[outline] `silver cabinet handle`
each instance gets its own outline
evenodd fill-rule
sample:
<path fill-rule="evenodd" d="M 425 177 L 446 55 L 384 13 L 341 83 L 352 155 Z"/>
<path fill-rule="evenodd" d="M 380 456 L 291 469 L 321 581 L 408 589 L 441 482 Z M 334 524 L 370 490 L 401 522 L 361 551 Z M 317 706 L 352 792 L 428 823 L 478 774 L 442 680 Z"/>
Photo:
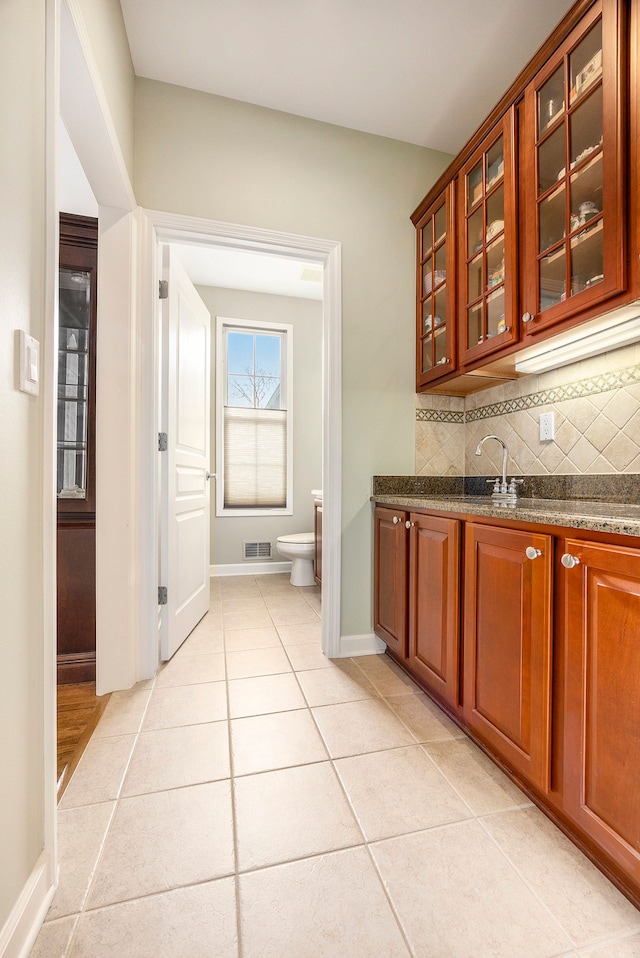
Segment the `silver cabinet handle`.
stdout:
<path fill-rule="evenodd" d="M 401 522 L 401 520 L 399 517 L 395 516 L 393 516 L 392 522 L 397 525 L 397 524 Z"/>
<path fill-rule="evenodd" d="M 530 312 L 525 312 L 522 316 L 522 322 L 526 324 L 532 321 L 534 317 L 533 316 Z"/>
<path fill-rule="evenodd" d="M 216 478 L 216 474 L 215 473 L 211 473 L 208 471 L 206 471 L 205 477 L 206 475 L 206 480 L 214 479 Z"/>
<path fill-rule="evenodd" d="M 446 357 L 442 357 L 438 362 L 437 364 L 439 365 L 443 365 L 448 363 L 451 361 Z"/>
<path fill-rule="evenodd" d="M 406 530 L 411 528 L 416 524 L 413 522 L 408 520 L 405 523 Z"/>
<path fill-rule="evenodd" d="M 567 569 L 571 569 L 580 564 L 580 559 L 572 554 L 567 553 L 562 555 L 561 560 L 562 565 Z"/>
<path fill-rule="evenodd" d="M 528 559 L 533 560 L 541 556 L 542 554 L 541 550 L 536 548 L 532 546 L 528 546 L 525 551 L 525 554 Z"/>

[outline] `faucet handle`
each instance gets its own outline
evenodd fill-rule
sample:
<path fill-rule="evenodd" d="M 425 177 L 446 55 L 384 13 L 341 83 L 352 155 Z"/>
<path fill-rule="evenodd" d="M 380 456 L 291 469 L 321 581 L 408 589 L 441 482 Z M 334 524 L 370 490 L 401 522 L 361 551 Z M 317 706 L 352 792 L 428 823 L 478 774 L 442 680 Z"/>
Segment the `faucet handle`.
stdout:
<path fill-rule="evenodd" d="M 523 478 L 517 478 L 513 477 L 515 478 L 511 478 L 509 485 L 508 492 L 511 495 L 517 495 L 517 487 L 516 489 L 517 484 L 521 484 L 525 482 Z"/>
<path fill-rule="evenodd" d="M 500 478 L 498 477 L 494 479 L 486 479 L 486 484 L 494 484 L 493 493 L 491 494 L 498 494 L 500 491 Z"/>

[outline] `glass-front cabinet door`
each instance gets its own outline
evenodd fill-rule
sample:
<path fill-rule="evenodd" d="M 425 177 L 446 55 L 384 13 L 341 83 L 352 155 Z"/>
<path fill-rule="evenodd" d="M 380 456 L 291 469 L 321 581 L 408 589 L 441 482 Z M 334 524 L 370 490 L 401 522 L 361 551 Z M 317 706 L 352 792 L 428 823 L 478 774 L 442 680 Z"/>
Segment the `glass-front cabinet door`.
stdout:
<path fill-rule="evenodd" d="M 57 477 L 58 513 L 69 516 L 73 514 L 91 515 L 95 510 L 95 407 L 97 226 L 91 218 L 61 214 L 61 233 L 59 273 L 58 326 Z"/>
<path fill-rule="evenodd" d="M 455 369 L 455 256 L 454 211 L 455 188 L 452 182 L 433 205 L 426 211 L 417 225 L 417 375 L 416 379 L 418 388 L 442 377 Z"/>
<path fill-rule="evenodd" d="M 619 54 L 622 26 L 616 0 L 606 1 L 593 7 L 526 91 L 525 104 L 526 289 L 522 300 L 524 332 L 528 334 L 578 313 L 625 288 L 625 235 L 621 177 L 622 115 Z"/>
<path fill-rule="evenodd" d="M 515 113 L 512 109 L 464 166 L 458 181 L 458 203 L 460 230 L 459 291 L 460 310 L 459 345 L 460 361 L 463 365 L 509 344 L 517 337 L 517 288 L 516 277 L 517 231 L 516 208 L 517 203 L 514 152 L 515 133 L 514 126 Z"/>

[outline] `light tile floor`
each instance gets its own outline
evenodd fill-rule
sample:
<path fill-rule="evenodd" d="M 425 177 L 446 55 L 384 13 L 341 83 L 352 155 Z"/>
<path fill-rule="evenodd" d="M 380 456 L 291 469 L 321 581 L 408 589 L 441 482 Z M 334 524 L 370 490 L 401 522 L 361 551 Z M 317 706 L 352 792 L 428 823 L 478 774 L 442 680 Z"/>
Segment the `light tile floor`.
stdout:
<path fill-rule="evenodd" d="M 154 680 L 112 698 L 62 800 L 59 812 L 60 885 L 31 958 L 370 958 L 404 956 L 419 958 L 544 958 L 585 955 L 595 958 L 640 958 L 640 914 L 385 655 L 329 661 L 321 652 L 318 590 L 293 588 L 285 575 L 211 580 L 211 611 Z"/>

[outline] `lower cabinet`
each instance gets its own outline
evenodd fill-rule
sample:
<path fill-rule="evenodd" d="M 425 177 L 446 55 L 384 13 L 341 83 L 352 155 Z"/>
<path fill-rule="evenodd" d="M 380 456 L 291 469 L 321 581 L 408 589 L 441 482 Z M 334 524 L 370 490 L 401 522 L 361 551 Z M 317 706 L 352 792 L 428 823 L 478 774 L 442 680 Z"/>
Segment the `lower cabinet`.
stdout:
<path fill-rule="evenodd" d="M 463 728 L 512 772 L 538 802 L 640 907 L 640 549 L 620 544 L 620 537 L 597 536 L 598 542 L 580 531 L 569 537 L 562 528 L 548 527 L 539 532 L 496 521 L 484 524 L 462 515 L 456 519 L 375 506 L 375 630 L 406 670 L 454 716 Z"/>
<path fill-rule="evenodd" d="M 553 537 L 468 522 L 465 535 L 464 646 L 464 689 L 462 715 L 465 723 L 513 769 L 541 790 L 547 791 L 550 777 L 551 717 L 552 609 Z"/>
<path fill-rule="evenodd" d="M 374 516 L 374 554 L 375 558 L 374 571 L 374 631 L 400 659 L 405 659 L 407 650 L 407 577 L 407 535 L 406 524 L 409 520 L 407 512 L 375 507 Z"/>
<path fill-rule="evenodd" d="M 459 611 L 460 567 L 460 521 L 412 513 L 409 520 L 410 536 L 408 586 L 409 620 L 408 665 L 426 687 L 451 706 L 457 707 L 459 700 L 459 650 L 460 642 Z"/>
<path fill-rule="evenodd" d="M 640 887 L 640 550 L 565 538 L 561 545 L 565 596 L 563 618 L 565 666 L 564 699 L 564 765 L 563 790 L 564 810 L 583 832 L 610 856 Z"/>
<path fill-rule="evenodd" d="M 322 581 L 322 523 L 323 503 L 323 499 L 314 499 L 314 576 L 317 585 L 321 587 Z"/>

